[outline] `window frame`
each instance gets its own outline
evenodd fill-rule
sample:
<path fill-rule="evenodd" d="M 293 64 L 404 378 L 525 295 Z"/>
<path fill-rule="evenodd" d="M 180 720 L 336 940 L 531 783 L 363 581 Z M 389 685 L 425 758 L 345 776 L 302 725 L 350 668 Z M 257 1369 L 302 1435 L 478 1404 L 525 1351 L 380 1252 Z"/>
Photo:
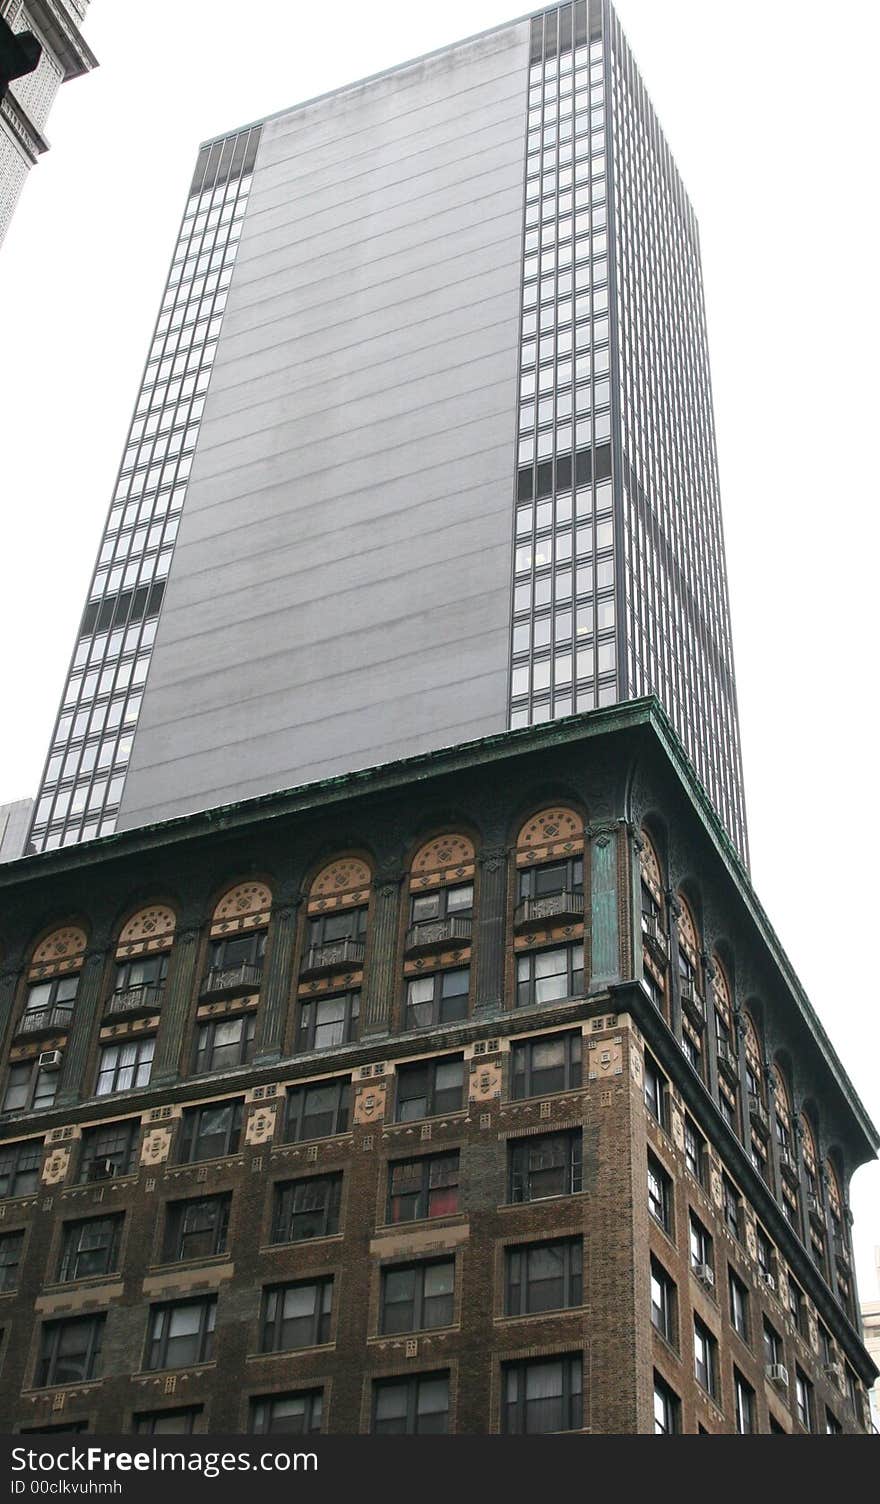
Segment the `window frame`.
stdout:
<path fill-rule="evenodd" d="M 165 1207 L 165 1223 L 161 1251 L 161 1262 L 166 1263 L 187 1263 L 217 1257 L 228 1252 L 228 1230 L 231 1210 L 232 1192 L 221 1192 L 200 1196 L 194 1196 L 168 1202 Z M 213 1219 L 213 1229 L 207 1222 L 204 1227 L 188 1230 L 184 1225 L 189 1217 L 199 1209 L 207 1206 L 216 1207 L 216 1214 Z M 208 1231 L 213 1233 L 211 1252 L 186 1253 L 185 1238 L 204 1236 Z"/>
<path fill-rule="evenodd" d="M 361 990 L 357 988 L 347 992 L 335 993 L 328 996 L 316 996 L 299 999 L 296 1040 L 297 1053 L 309 1053 L 338 1048 L 357 1041 L 359 1033 Z M 328 1024 L 319 1024 L 317 1015 L 322 1006 L 332 1004 L 341 999 L 343 1003 L 342 1037 L 325 1044 L 315 1043 L 319 1028 L 327 1028 Z"/>
<path fill-rule="evenodd" d="M 348 1132 L 351 1126 L 352 1106 L 352 1081 L 350 1075 L 324 1078 L 288 1088 L 286 1093 L 284 1117 L 284 1143 L 305 1142 L 339 1136 Z M 335 1091 L 335 1100 L 332 1108 L 321 1113 L 306 1113 L 305 1107 L 309 1097 L 313 1093 Z M 316 1132 L 305 1132 L 306 1126 L 313 1126 L 311 1119 L 328 1117 L 332 1120 L 329 1128 Z"/>
<path fill-rule="evenodd" d="M 695 1313 L 693 1319 L 694 1355 L 694 1374 L 696 1382 L 713 1401 L 717 1402 L 719 1382 L 718 1359 L 718 1341 L 706 1323 Z M 700 1358 L 700 1346 L 702 1347 L 704 1356 Z"/>
<path fill-rule="evenodd" d="M 518 1009 L 530 1007 L 545 1007 L 583 997 L 585 984 L 585 951 L 583 939 L 564 944 L 526 950 L 516 955 L 516 969 L 514 1008 Z M 536 967 L 539 959 L 554 955 L 565 957 L 565 966 L 549 974 L 554 977 L 564 976 L 566 980 L 566 991 L 543 998 L 537 997 L 538 983 L 547 979 L 536 977 Z M 528 974 L 524 979 L 521 974 L 524 967 Z M 575 964 L 579 953 L 580 965 Z"/>
<path fill-rule="evenodd" d="M 371 1434 L 448 1434 L 451 1405 L 451 1394 L 450 1375 L 448 1369 L 410 1375 L 397 1375 L 374 1379 L 371 1394 Z M 443 1414 L 445 1418 L 442 1428 L 429 1427 L 426 1431 L 418 1425 L 420 1416 L 419 1405 L 421 1386 L 442 1379 L 446 1383 L 447 1406 L 446 1411 L 427 1411 L 428 1415 Z M 405 1398 L 404 1430 L 380 1430 L 377 1425 L 378 1400 L 380 1393 L 395 1388 L 403 1389 Z"/>
<path fill-rule="evenodd" d="M 244 1112 L 244 1098 L 236 1098 L 207 1103 L 197 1107 L 185 1109 L 182 1116 L 178 1152 L 178 1163 L 201 1163 L 234 1155 L 239 1151 Z M 229 1122 L 224 1131 L 224 1147 L 220 1153 L 204 1154 L 197 1153 L 203 1139 L 202 1120 L 206 1113 L 223 1111 L 229 1112 Z M 220 1137 L 219 1132 L 208 1137 Z"/>
<path fill-rule="evenodd" d="M 395 1073 L 395 1122 L 411 1122 L 458 1112 L 465 1108 L 466 1067 L 463 1055 L 444 1055 L 405 1062 L 398 1066 Z M 461 1079 L 458 1088 L 459 1100 L 453 1105 L 437 1106 L 437 1077 L 438 1069 L 455 1064 L 459 1066 Z M 425 1091 L 420 1095 L 402 1097 L 401 1083 L 414 1080 L 419 1076 L 425 1076 Z M 408 1115 L 402 1115 L 401 1106 L 422 1100 L 426 1103 L 424 1111 Z M 441 1088 L 444 1093 L 450 1092 L 451 1088 Z"/>
<path fill-rule="evenodd" d="M 8 1142 L 0 1148 L 0 1179 L 8 1177 L 8 1190 L 0 1190 L 0 1200 L 36 1195 L 39 1191 L 40 1177 L 43 1160 L 44 1140 L 40 1138 Z M 34 1176 L 33 1186 L 25 1190 L 18 1189 L 18 1181 L 24 1175 L 30 1176 Z M 31 1165 L 22 1165 L 21 1161 L 32 1156 L 35 1162 Z M 6 1170 L 2 1168 L 4 1162 L 9 1166 Z"/>
<path fill-rule="evenodd" d="M 102 1277 L 119 1272 L 119 1255 L 124 1217 L 124 1213 L 110 1213 L 105 1215 L 77 1219 L 63 1223 L 61 1247 L 57 1271 L 57 1282 L 66 1284 L 89 1278 Z M 91 1236 L 95 1237 L 102 1228 L 107 1230 L 107 1235 L 102 1245 L 106 1262 L 102 1268 L 79 1272 L 79 1260 L 97 1250 L 82 1246 L 83 1237 L 87 1242 L 90 1235 L 87 1229 L 94 1229 Z"/>
<path fill-rule="evenodd" d="M 657 1225 L 672 1239 L 674 1233 L 674 1191 L 672 1177 L 656 1157 L 648 1150 L 647 1161 L 647 1197 L 649 1214 Z M 652 1179 L 658 1183 L 661 1192 L 659 1200 L 663 1216 L 659 1216 L 652 1206 Z"/>
<path fill-rule="evenodd" d="M 323 1418 L 323 1387 L 317 1387 L 305 1390 L 287 1391 L 272 1394 L 249 1397 L 249 1419 L 248 1434 L 290 1434 L 305 1435 L 321 1433 Z M 276 1404 L 298 1400 L 302 1399 L 305 1403 L 303 1412 L 306 1423 L 301 1428 L 275 1427 L 271 1423 L 274 1418 L 271 1412 Z M 256 1424 L 260 1407 L 266 1407 L 268 1424 Z M 317 1407 L 317 1425 L 313 1424 Z"/>
<path fill-rule="evenodd" d="M 343 1176 L 341 1171 L 330 1171 L 319 1175 L 296 1177 L 289 1180 L 275 1182 L 272 1188 L 272 1217 L 270 1229 L 270 1243 L 274 1245 L 298 1243 L 338 1235 L 340 1229 Z M 296 1236 L 290 1235 L 297 1219 L 313 1218 L 321 1223 L 321 1230 Z M 313 1198 L 317 1187 L 325 1188 L 324 1205 L 299 1207 L 295 1205 L 301 1194 L 308 1200 L 310 1192 Z M 278 1235 L 286 1229 L 286 1236 Z M 282 1219 L 286 1207 L 286 1216 Z"/>
<path fill-rule="evenodd" d="M 505 1316 L 523 1318 L 542 1315 L 547 1312 L 577 1309 L 583 1306 L 583 1236 L 537 1239 L 523 1243 L 507 1245 L 504 1249 L 503 1295 Z M 530 1276 L 528 1259 L 548 1249 L 559 1250 L 563 1258 L 562 1273 L 551 1281 Z M 562 1282 L 562 1300 L 554 1304 L 531 1305 L 530 1301 L 535 1285 Z M 517 1259 L 520 1265 L 518 1277 L 513 1276 L 512 1266 Z"/>
<path fill-rule="evenodd" d="M 193 1076 L 199 1076 L 226 1070 L 234 1070 L 250 1062 L 254 1048 L 256 1028 L 256 1011 L 252 1009 L 239 1013 L 227 1014 L 196 1021 L 193 1054 Z M 219 1029 L 233 1023 L 242 1025 L 240 1037 L 234 1049 L 234 1057 L 229 1063 L 225 1061 L 218 1065 L 214 1063 L 214 1057 L 219 1051 L 233 1049 L 231 1044 L 216 1044 L 216 1034 Z"/>
<path fill-rule="evenodd" d="M 458 1215 L 461 1165 L 460 1152 L 457 1148 L 437 1153 L 414 1156 L 389 1161 L 387 1176 L 386 1225 L 395 1225 L 413 1221 L 436 1220 L 443 1217 Z M 417 1188 L 395 1194 L 395 1171 L 409 1169 L 414 1171 L 418 1167 L 419 1184 Z M 431 1211 L 432 1191 L 447 1192 L 447 1197 L 453 1188 L 455 1205 L 446 1207 L 436 1212 Z M 414 1198 L 413 1216 L 393 1216 L 395 1201 L 401 1202 L 402 1196 Z M 447 1174 L 454 1174 L 456 1178 L 431 1184 L 432 1168 L 444 1165 L 448 1165 Z"/>
<path fill-rule="evenodd" d="M 448 967 L 406 978 L 407 986 L 404 1008 L 404 1028 L 408 1031 L 421 1031 L 467 1020 L 470 1008 L 471 968 L 469 964 L 465 966 Z M 444 997 L 443 990 L 445 980 L 454 976 L 467 976 L 468 984 L 464 992 L 456 992 Z M 414 984 L 429 981 L 434 985 L 431 1000 L 426 999 L 413 1003 L 410 998 Z M 415 1009 L 430 1007 L 431 1017 L 427 1023 L 416 1022 Z M 452 1011 L 444 1008 L 444 1003 L 451 1003 L 455 1005 Z M 460 1005 L 462 1011 L 456 1011 Z M 458 999 L 462 1000 L 459 1006 Z"/>
<path fill-rule="evenodd" d="M 511 1041 L 510 1057 L 510 1074 L 511 1100 L 517 1100 L 549 1096 L 555 1093 L 582 1089 L 583 1036 L 580 1029 L 535 1035 L 527 1038 Z M 535 1089 L 533 1082 L 536 1071 L 533 1057 L 537 1047 L 559 1043 L 563 1042 L 564 1061 L 562 1067 L 551 1068 L 562 1071 L 564 1079 L 562 1085 Z M 524 1059 L 524 1065 L 520 1071 L 518 1061 Z M 550 1068 L 544 1067 L 543 1072 L 547 1073 Z M 517 1089 L 522 1080 L 522 1090 Z"/>
<path fill-rule="evenodd" d="M 259 1349 L 261 1353 L 292 1352 L 330 1344 L 333 1314 L 334 1274 L 325 1274 L 314 1277 L 274 1284 L 264 1288 L 261 1303 L 259 1334 Z M 312 1291 L 312 1309 L 305 1317 L 285 1316 L 284 1302 L 288 1294 L 295 1291 Z M 284 1341 L 284 1327 L 304 1320 L 308 1323 L 307 1341 Z"/>
<path fill-rule="evenodd" d="M 402 1333 L 437 1330 L 452 1326 L 454 1322 L 456 1285 L 456 1260 L 454 1255 L 384 1265 L 380 1272 L 379 1331 L 381 1335 L 397 1335 Z M 391 1302 L 392 1307 L 402 1308 L 411 1304 L 412 1315 L 408 1325 L 388 1325 L 389 1303 L 387 1297 L 389 1276 L 413 1275 L 411 1298 Z M 451 1288 L 440 1295 L 425 1294 L 427 1271 L 450 1268 L 452 1275 Z M 443 1320 L 427 1320 L 426 1316 L 434 1313 L 425 1310 L 429 1301 L 442 1302 Z"/>
<path fill-rule="evenodd" d="M 517 1435 L 563 1434 L 583 1430 L 583 1351 L 527 1358 L 501 1363 L 501 1435 Z M 560 1392 L 558 1398 L 561 1424 L 536 1428 L 529 1425 L 527 1384 L 530 1372 L 545 1368 L 550 1369 L 558 1366 L 560 1370 Z M 509 1399 L 507 1394 L 509 1377 L 516 1376 L 517 1398 Z"/>
<path fill-rule="evenodd" d="M 129 1040 L 109 1041 L 99 1047 L 94 1096 L 113 1096 L 145 1088 L 150 1084 L 155 1053 L 156 1035 L 133 1036 Z M 118 1086 L 121 1073 L 132 1068 L 132 1080 L 129 1086 Z M 125 1051 L 133 1048 L 135 1052 L 133 1062 L 122 1065 L 119 1060 Z M 111 1070 L 106 1069 L 105 1061 L 115 1050 L 117 1058 Z M 102 1077 L 112 1076 L 112 1085 L 102 1090 L 101 1085 Z M 148 1068 L 145 1078 L 140 1079 L 145 1064 Z M 148 1057 L 144 1054 L 147 1047 L 149 1051 Z"/>
<path fill-rule="evenodd" d="M 583 1188 L 583 1128 L 579 1127 L 553 1131 L 520 1139 L 508 1139 L 508 1204 L 527 1204 L 581 1193 Z M 560 1169 L 565 1181 L 565 1189 L 541 1195 L 531 1195 L 531 1177 Z M 548 1149 L 556 1143 L 565 1151 L 563 1162 L 558 1164 L 532 1166 L 529 1162 L 532 1154 L 539 1151 L 542 1144 Z"/>
<path fill-rule="evenodd" d="M 681 1399 L 655 1369 L 653 1377 L 653 1405 L 654 1423 L 653 1434 L 673 1435 L 681 1433 Z M 663 1423 L 659 1425 L 658 1404 L 662 1409 Z"/>
<path fill-rule="evenodd" d="M 151 1305 L 149 1309 L 146 1344 L 143 1363 L 144 1371 L 150 1372 L 189 1367 L 213 1361 L 214 1354 L 217 1294 L 192 1299 L 188 1298 Z M 189 1308 L 198 1309 L 200 1313 L 198 1329 L 194 1335 L 195 1355 L 174 1363 L 167 1362 L 169 1343 L 177 1339 L 172 1337 L 170 1328 L 174 1313 Z"/>
<path fill-rule="evenodd" d="M 45 1388 L 76 1383 L 86 1383 L 97 1377 L 100 1366 L 106 1313 L 96 1313 L 88 1315 L 63 1318 L 45 1321 L 41 1329 L 34 1383 L 34 1387 Z M 65 1332 L 81 1327 L 87 1332 L 87 1340 L 83 1352 L 83 1372 L 71 1377 L 59 1377 L 58 1369 L 65 1359 L 70 1360 L 71 1355 L 60 1355 L 59 1350 Z"/>

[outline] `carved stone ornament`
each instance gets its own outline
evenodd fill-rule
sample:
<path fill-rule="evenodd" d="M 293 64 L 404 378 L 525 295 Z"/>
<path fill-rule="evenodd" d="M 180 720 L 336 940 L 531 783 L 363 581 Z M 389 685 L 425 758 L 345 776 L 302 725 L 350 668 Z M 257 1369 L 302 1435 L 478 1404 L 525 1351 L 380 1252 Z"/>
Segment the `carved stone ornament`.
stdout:
<path fill-rule="evenodd" d="M 311 900 L 327 898 L 341 894 L 362 890 L 369 887 L 371 880 L 371 871 L 363 860 L 351 857 L 342 857 L 334 860 L 323 867 L 310 886 L 309 895 Z"/>
<path fill-rule="evenodd" d="M 44 1185 L 58 1185 L 66 1179 L 70 1163 L 71 1151 L 69 1146 L 60 1146 L 50 1151 L 44 1161 L 41 1178 Z"/>
<path fill-rule="evenodd" d="M 605 1079 L 622 1074 L 623 1068 L 623 1048 L 621 1040 L 617 1039 L 611 1041 L 591 1042 L 588 1049 L 588 1076 L 589 1080 Z"/>
<path fill-rule="evenodd" d="M 684 1151 L 684 1124 L 681 1114 L 674 1109 L 671 1112 L 671 1129 L 673 1141 L 678 1149 Z"/>
<path fill-rule="evenodd" d="M 151 1129 L 144 1136 L 141 1151 L 140 1160 L 142 1164 L 153 1166 L 163 1163 L 169 1158 L 172 1136 L 172 1130 L 168 1127 L 163 1126 Z"/>
<path fill-rule="evenodd" d="M 120 933 L 116 955 L 126 956 L 139 952 L 169 949 L 173 942 L 176 921 L 174 912 L 166 905 L 157 904 L 141 909 L 131 917 Z"/>
<path fill-rule="evenodd" d="M 710 1173 L 710 1183 L 711 1197 L 714 1203 L 720 1207 L 723 1199 L 722 1192 L 722 1185 L 721 1176 L 718 1170 L 713 1167 Z"/>
<path fill-rule="evenodd" d="M 250 1114 L 247 1121 L 245 1133 L 245 1140 L 248 1145 L 256 1146 L 271 1142 L 274 1136 L 277 1113 L 277 1104 L 273 1103 L 262 1105 Z"/>
<path fill-rule="evenodd" d="M 500 1061 L 494 1060 L 479 1063 L 471 1073 L 469 1081 L 469 1100 L 484 1103 L 497 1098 L 501 1096 L 502 1070 Z"/>
<path fill-rule="evenodd" d="M 354 1122 L 360 1124 L 370 1124 L 384 1121 L 387 1090 L 387 1084 L 384 1079 L 359 1085 L 356 1090 L 353 1117 Z"/>
<path fill-rule="evenodd" d="M 423 845 L 413 859 L 411 873 L 413 884 L 420 887 L 430 878 L 437 880 L 468 876 L 472 874 L 475 855 L 473 843 L 467 836 L 457 833 L 449 833 L 434 838 Z"/>
<path fill-rule="evenodd" d="M 749 1255 L 753 1260 L 757 1258 L 757 1239 L 754 1225 L 751 1221 L 747 1219 L 745 1225 L 746 1244 Z"/>
<path fill-rule="evenodd" d="M 218 903 L 213 914 L 211 930 L 212 934 L 230 932 L 240 928 L 253 928 L 268 925 L 273 897 L 268 887 L 263 883 L 251 881 L 239 884 L 227 892 Z"/>
<path fill-rule="evenodd" d="M 31 960 L 30 975 L 37 977 L 75 969 L 81 966 L 87 943 L 87 938 L 83 930 L 73 925 L 55 930 L 42 941 L 36 949 Z"/>
<path fill-rule="evenodd" d="M 643 1064 L 641 1054 L 638 1049 L 634 1048 L 630 1052 L 630 1064 L 631 1076 L 638 1086 L 641 1087 L 643 1082 Z"/>
<path fill-rule="evenodd" d="M 549 845 L 577 843 L 578 849 L 582 846 L 584 835 L 584 822 L 582 816 L 572 809 L 560 806 L 544 810 L 534 816 L 521 828 L 517 841 L 517 848 L 521 850 Z"/>

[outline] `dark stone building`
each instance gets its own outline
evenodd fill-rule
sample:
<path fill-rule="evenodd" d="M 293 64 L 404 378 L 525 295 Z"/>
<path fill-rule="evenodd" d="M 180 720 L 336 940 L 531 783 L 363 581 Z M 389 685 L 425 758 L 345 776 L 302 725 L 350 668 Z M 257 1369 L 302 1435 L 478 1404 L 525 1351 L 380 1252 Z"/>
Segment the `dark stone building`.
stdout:
<path fill-rule="evenodd" d="M 734 851 L 656 701 L 637 701 L 22 860 L 0 869 L 0 1015 L 3 1025 L 0 1135 L 0 1422 L 5 1430 L 431 1432 L 865 1431 L 873 1366 L 860 1337 L 846 1194 L 852 1170 L 875 1153 L 878 1138 L 781 950 Z"/>

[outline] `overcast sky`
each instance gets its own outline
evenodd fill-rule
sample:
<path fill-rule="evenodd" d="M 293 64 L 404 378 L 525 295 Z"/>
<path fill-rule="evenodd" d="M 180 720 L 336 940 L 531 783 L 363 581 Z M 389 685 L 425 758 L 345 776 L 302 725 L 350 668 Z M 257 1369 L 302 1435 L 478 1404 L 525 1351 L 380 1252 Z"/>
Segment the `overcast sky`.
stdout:
<path fill-rule="evenodd" d="M 749 13 L 717 0 L 619 0 L 617 8 L 701 224 L 754 885 L 865 1105 L 880 1122 L 880 1004 L 867 944 L 877 922 L 873 858 L 877 715 L 873 698 L 877 535 L 875 350 L 878 344 L 875 63 L 880 47 L 880 7 L 867 0 L 767 0 Z M 518 0 L 445 0 L 443 5 L 336 0 L 332 8 L 295 0 L 92 0 L 84 31 L 102 66 L 94 74 L 64 86 L 47 125 L 52 150 L 31 174 L 0 255 L 0 421 L 2 425 L 0 647 L 5 727 L 0 743 L 0 802 L 36 791 L 199 141 L 514 17 Z M 880 1165 L 859 1171 L 851 1189 L 862 1297 L 873 1295 L 873 1244 L 880 1244 Z"/>

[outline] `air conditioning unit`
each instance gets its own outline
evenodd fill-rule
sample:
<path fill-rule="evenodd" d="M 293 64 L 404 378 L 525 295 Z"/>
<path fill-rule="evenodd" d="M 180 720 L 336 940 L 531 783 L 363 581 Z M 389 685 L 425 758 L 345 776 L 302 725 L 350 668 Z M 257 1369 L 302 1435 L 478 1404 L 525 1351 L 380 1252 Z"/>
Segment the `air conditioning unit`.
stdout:
<path fill-rule="evenodd" d="M 118 1168 L 115 1162 L 109 1159 L 96 1159 L 89 1167 L 87 1179 L 91 1181 L 100 1181 L 115 1177 L 118 1172 Z"/>
<path fill-rule="evenodd" d="M 766 1365 L 765 1371 L 767 1379 L 778 1387 L 787 1389 L 789 1384 L 789 1377 L 787 1368 L 782 1363 L 772 1363 Z"/>
<path fill-rule="evenodd" d="M 772 1291 L 776 1291 L 776 1281 L 774 1275 L 768 1271 L 762 1271 L 761 1276 L 762 1281 L 765 1286 Z"/>
<path fill-rule="evenodd" d="M 839 1387 L 843 1387 L 843 1370 L 840 1364 L 830 1362 L 822 1366 L 825 1376 Z"/>
<path fill-rule="evenodd" d="M 713 1269 L 706 1263 L 698 1263 L 693 1266 L 693 1272 L 696 1278 L 705 1286 L 709 1289 L 714 1289 L 715 1279 Z"/>
<path fill-rule="evenodd" d="M 38 1055 L 37 1064 L 38 1069 L 44 1069 L 49 1070 L 60 1069 L 63 1058 L 63 1053 L 59 1050 L 43 1051 Z"/>

